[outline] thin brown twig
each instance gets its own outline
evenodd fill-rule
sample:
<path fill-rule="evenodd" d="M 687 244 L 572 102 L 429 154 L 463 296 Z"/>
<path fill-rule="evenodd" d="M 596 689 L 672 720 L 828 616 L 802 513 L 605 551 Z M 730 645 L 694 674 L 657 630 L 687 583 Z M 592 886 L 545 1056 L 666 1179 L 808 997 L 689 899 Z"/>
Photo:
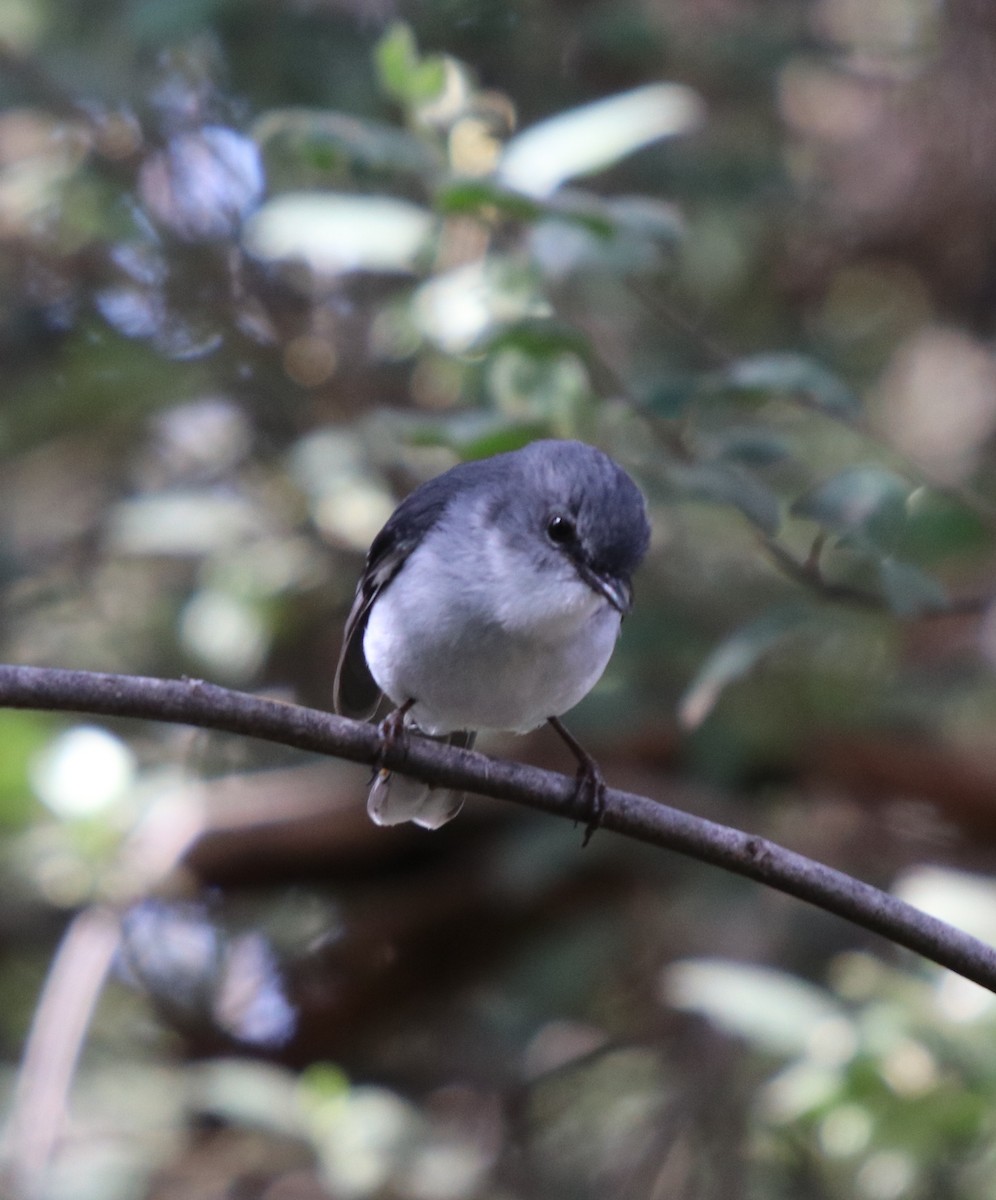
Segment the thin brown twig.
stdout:
<path fill-rule="evenodd" d="M 758 534 L 758 543 L 770 559 L 786 576 L 819 594 L 824 599 L 848 604 L 868 610 L 887 611 L 887 606 L 883 598 L 875 593 L 848 584 L 829 581 L 823 576 L 818 557 L 814 560 L 812 550 L 806 560 L 799 560 L 775 538 L 764 534 Z"/>
<path fill-rule="evenodd" d="M 77 712 L 164 721 L 226 731 L 366 764 L 378 763 L 431 784 L 508 800 L 572 820 L 586 820 L 588 813 L 580 811 L 573 778 L 413 736 L 393 745 L 385 745 L 376 728 L 317 710 L 256 697 L 195 680 L 172 680 L 20 666 L 0 666 L 0 706 Z M 673 850 L 768 885 L 846 919 L 996 992 L 996 949 L 870 885 L 755 835 L 711 822 L 636 794 L 608 789 L 601 826 L 634 839 Z"/>
<path fill-rule="evenodd" d="M 804 565 L 806 571 L 822 578 L 821 557 L 826 544 L 827 538 L 825 531 L 819 531 L 815 537 L 805 560 Z"/>
<path fill-rule="evenodd" d="M 787 577 L 805 586 L 826 600 L 847 604 L 870 611 L 879 611 L 895 615 L 884 596 L 853 585 L 827 580 L 822 570 L 820 555 L 826 539 L 819 534 L 805 560 L 798 559 L 775 538 L 759 533 L 758 543 L 770 559 Z M 925 607 L 915 614 L 917 620 L 980 615 L 987 611 L 996 601 L 992 595 L 981 595 L 950 598 L 941 604 Z"/>

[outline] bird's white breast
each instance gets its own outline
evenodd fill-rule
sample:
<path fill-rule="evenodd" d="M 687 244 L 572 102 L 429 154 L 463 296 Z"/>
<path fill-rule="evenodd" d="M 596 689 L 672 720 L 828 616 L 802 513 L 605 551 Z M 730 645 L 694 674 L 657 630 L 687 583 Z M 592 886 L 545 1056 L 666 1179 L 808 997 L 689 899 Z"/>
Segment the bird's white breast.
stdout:
<path fill-rule="evenodd" d="M 620 614 L 580 579 L 566 558 L 557 558 L 555 568 L 538 568 L 536 556 L 503 540 L 499 530 L 484 528 L 465 512 L 458 522 L 444 522 L 425 538 L 373 604 L 364 638 L 364 652 L 374 680 L 397 706 L 414 697 L 413 718 L 424 731 L 438 735 L 460 729 L 491 729 L 524 732 L 575 706 L 600 678 L 615 646 L 620 624 Z"/>

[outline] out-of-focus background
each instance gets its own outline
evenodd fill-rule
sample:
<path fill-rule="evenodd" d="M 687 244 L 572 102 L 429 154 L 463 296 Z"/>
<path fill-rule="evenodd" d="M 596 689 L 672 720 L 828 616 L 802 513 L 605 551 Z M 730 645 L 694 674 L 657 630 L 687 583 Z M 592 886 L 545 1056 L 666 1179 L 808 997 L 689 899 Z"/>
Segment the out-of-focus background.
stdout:
<path fill-rule="evenodd" d="M 205 679 L 326 707 L 343 621 L 368 542 L 405 491 L 456 462 L 552 435 L 586 438 L 613 453 L 641 482 L 655 535 L 619 649 L 600 687 L 568 719 L 613 783 L 770 837 L 902 895 L 984 938 L 996 938 L 996 360 L 996 15 L 984 0 L 509 0 L 0 1 L 0 659 L 14 662 Z M 365 771 L 242 740 L 143 723 L 0 711 L 0 1085 L 5 1195 L 32 1200 L 930 1200 L 985 1200 L 996 1188 L 996 1009 L 991 996 L 823 913 L 713 869 L 600 832 L 585 851 L 569 823 L 479 799 L 439 833 L 375 829 L 364 816 Z M 542 732 L 484 748 L 568 771 L 562 746 Z"/>

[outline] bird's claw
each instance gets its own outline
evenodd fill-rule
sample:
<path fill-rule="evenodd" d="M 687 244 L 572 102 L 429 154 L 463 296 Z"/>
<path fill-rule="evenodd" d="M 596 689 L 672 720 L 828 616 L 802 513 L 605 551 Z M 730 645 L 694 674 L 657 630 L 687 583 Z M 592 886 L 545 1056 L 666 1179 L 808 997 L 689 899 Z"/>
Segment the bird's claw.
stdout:
<path fill-rule="evenodd" d="M 384 761 L 384 757 L 388 752 L 407 744 L 408 730 L 405 719 L 414 701 L 409 700 L 386 715 L 377 727 L 381 745 L 377 763 L 375 765 L 375 774 L 385 774 L 387 770 Z"/>
<path fill-rule="evenodd" d="M 574 799 L 577 809 L 587 816 L 582 848 L 586 846 L 601 823 L 606 809 L 606 785 L 598 764 L 556 716 L 551 716 L 546 721 L 570 749 L 579 764 L 577 773 Z"/>
<path fill-rule="evenodd" d="M 606 784 L 596 761 L 590 758 L 579 766 L 576 778 L 577 782 L 575 801 L 579 810 L 585 813 L 587 818 L 582 843 L 582 848 L 587 846 L 596 830 L 600 827 L 605 812 L 606 802 Z"/>

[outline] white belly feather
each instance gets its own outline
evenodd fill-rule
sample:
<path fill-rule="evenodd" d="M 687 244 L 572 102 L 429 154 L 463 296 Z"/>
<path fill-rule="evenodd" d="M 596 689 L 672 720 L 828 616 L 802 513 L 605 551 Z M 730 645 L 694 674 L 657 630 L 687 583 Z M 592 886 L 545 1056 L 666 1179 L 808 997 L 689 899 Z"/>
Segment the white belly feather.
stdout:
<path fill-rule="evenodd" d="M 458 566 L 440 551 L 445 539 L 432 532 L 375 601 L 364 637 L 364 650 L 373 678 L 396 706 L 415 697 L 412 718 L 426 733 L 441 734 L 463 729 L 488 729 L 524 732 L 571 709 L 599 680 L 613 651 L 620 627 L 620 614 L 578 577 L 567 561 L 560 572 L 536 571 L 530 558 L 482 530 L 470 562 L 464 553 Z"/>

